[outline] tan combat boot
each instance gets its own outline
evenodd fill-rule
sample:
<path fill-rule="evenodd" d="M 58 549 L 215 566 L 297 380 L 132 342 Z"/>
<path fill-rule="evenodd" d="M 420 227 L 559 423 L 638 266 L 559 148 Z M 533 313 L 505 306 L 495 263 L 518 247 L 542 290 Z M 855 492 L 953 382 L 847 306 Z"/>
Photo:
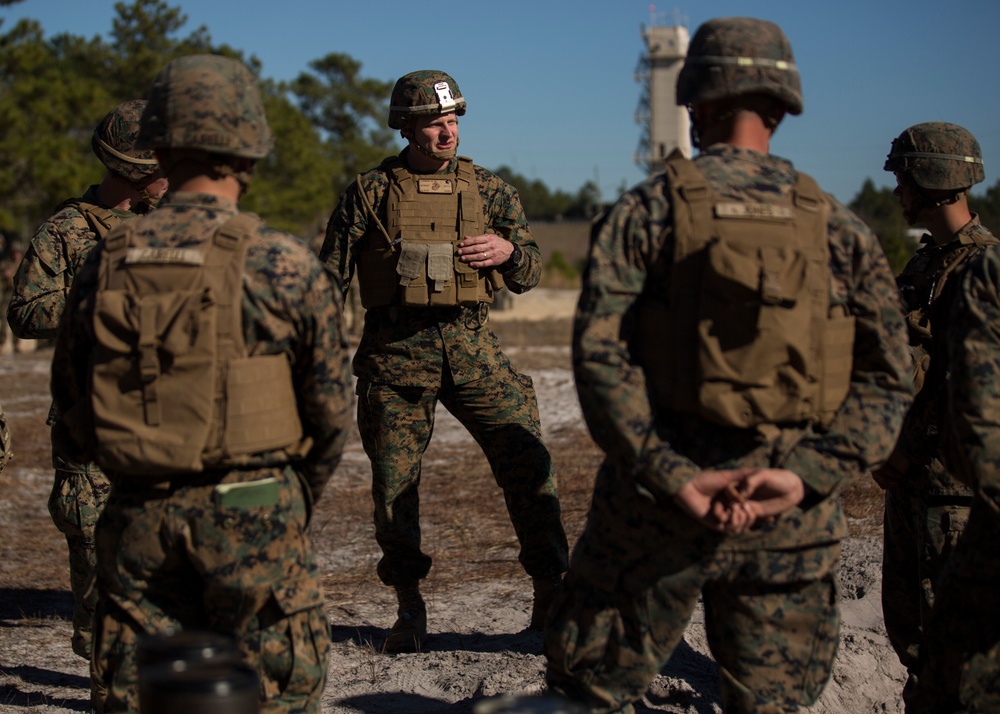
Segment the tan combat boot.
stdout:
<path fill-rule="evenodd" d="M 418 652 L 427 639 L 427 627 L 426 606 L 420 594 L 418 584 L 414 583 L 395 587 L 398 602 L 397 619 L 392 627 L 384 645 L 384 652 L 389 653 Z"/>
<path fill-rule="evenodd" d="M 529 630 L 543 630 L 548 611 L 561 585 L 561 575 L 545 576 L 532 578 L 534 595 L 531 615 L 528 627 Z"/>

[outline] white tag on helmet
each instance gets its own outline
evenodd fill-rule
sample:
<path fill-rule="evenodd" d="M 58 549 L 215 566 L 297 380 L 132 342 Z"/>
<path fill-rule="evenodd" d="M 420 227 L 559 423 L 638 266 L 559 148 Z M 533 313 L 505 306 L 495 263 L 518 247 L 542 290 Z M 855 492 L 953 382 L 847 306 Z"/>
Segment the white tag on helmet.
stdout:
<path fill-rule="evenodd" d="M 456 105 L 456 101 L 453 96 L 449 84 L 445 81 L 440 81 L 434 84 L 434 89 L 437 95 L 438 102 L 442 110 L 446 110 L 453 109 Z"/>

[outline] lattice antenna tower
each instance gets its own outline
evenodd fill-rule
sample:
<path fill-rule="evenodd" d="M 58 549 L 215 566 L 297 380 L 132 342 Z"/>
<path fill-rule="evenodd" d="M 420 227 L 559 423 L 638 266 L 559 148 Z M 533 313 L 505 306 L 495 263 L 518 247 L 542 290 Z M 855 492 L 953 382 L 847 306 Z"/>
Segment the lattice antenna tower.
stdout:
<path fill-rule="evenodd" d="M 673 24 L 668 24 L 664 13 L 657 14 L 655 6 L 650 5 L 650 26 L 641 25 L 641 34 L 645 47 L 635 73 L 635 80 L 643 86 L 634 120 L 642 127 L 635 162 L 651 174 L 662 170 L 664 159 L 677 147 L 687 156 L 692 156 L 688 114 L 686 108 L 675 105 L 676 81 L 688 49 L 689 37 L 686 21 L 682 22 L 678 11 L 673 11 Z"/>

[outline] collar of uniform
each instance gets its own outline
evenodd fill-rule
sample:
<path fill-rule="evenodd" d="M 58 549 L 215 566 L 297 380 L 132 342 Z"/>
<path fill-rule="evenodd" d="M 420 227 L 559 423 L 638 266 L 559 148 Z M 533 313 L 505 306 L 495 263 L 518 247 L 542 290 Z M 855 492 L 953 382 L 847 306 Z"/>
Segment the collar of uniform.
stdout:
<path fill-rule="evenodd" d="M 990 231 L 982 226 L 978 213 L 971 213 L 971 220 L 963 226 L 956 234 L 956 239 L 961 241 L 963 237 L 967 238 L 964 242 L 974 242 L 971 237 L 976 234 L 984 234 L 991 235 Z"/>
<path fill-rule="evenodd" d="M 81 198 L 85 202 L 105 208 L 111 212 L 115 216 L 122 220 L 126 220 L 135 216 L 136 214 L 128 210 L 123 210 L 107 206 L 100 202 L 98 195 L 99 184 L 90 185 Z"/>
<path fill-rule="evenodd" d="M 767 154 L 749 149 L 737 147 L 724 143 L 717 143 L 708 147 L 700 153 L 700 156 L 714 156 L 731 161 L 735 160 L 744 161 L 760 165 L 774 171 L 790 174 L 794 172 L 793 164 L 786 159 L 772 154 Z"/>
<path fill-rule="evenodd" d="M 193 192 L 176 191 L 166 193 L 158 207 L 170 206 L 175 207 L 191 207 L 208 208 L 221 211 L 228 211 L 234 213 L 238 210 L 236 201 L 212 194 Z"/>

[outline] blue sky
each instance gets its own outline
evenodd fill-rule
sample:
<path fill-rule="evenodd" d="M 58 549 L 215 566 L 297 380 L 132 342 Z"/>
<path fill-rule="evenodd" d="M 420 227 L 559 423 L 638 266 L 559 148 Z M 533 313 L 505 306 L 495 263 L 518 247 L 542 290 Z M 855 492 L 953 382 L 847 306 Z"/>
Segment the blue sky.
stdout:
<path fill-rule="evenodd" d="M 206 25 L 215 43 L 225 43 L 261 59 L 265 77 L 290 79 L 330 52 L 346 53 L 362 63 L 362 74 L 390 81 L 413 69 L 441 69 L 453 74 L 469 104 L 461 125 L 462 152 L 488 168 L 505 165 L 530 178 L 574 194 L 586 180 L 596 180 L 606 201 L 645 176 L 633 160 L 641 130 L 633 119 L 642 87 L 632 78 L 643 50 L 640 25 L 650 23 L 652 5 L 636 0 L 526 0 L 423 2 L 392 0 L 166 0 L 189 17 L 182 35 Z M 883 0 L 820 2 L 784 0 L 687 0 L 687 4 L 654 5 L 658 22 L 680 18 L 693 35 L 699 24 L 713 17 L 740 15 L 769 19 L 781 25 L 790 40 L 802 75 L 805 112 L 782 123 L 771 150 L 792 160 L 841 201 L 850 201 L 867 177 L 886 187 L 892 180 L 881 168 L 891 140 L 909 125 L 926 121 L 949 121 L 970 128 L 982 145 L 988 186 L 1000 178 L 1000 62 L 995 49 L 1000 8 L 996 0 Z M 5 31 L 21 16 L 39 20 L 47 35 L 68 32 L 86 37 L 110 33 L 115 0 L 27 0 L 0 11 Z"/>

